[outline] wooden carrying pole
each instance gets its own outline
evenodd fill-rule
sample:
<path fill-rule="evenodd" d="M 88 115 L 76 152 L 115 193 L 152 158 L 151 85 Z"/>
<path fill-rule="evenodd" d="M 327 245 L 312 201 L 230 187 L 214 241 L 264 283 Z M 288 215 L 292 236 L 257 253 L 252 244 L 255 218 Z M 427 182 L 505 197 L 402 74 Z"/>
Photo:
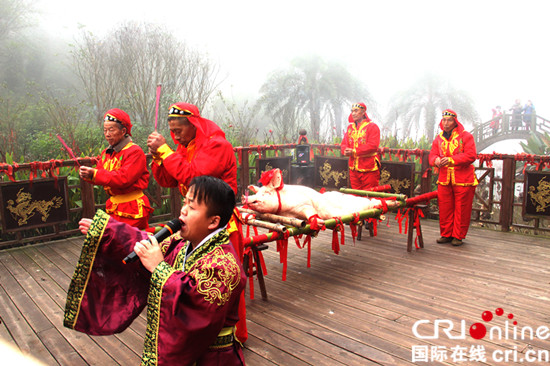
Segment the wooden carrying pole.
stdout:
<path fill-rule="evenodd" d="M 305 220 L 301 220 L 297 218 L 287 217 L 282 216 L 273 214 L 266 213 L 262 213 L 249 209 L 238 207 L 238 209 L 241 213 L 254 214 L 258 219 L 265 220 L 276 223 L 279 223 L 292 226 L 301 228 L 306 226 L 307 222 Z"/>

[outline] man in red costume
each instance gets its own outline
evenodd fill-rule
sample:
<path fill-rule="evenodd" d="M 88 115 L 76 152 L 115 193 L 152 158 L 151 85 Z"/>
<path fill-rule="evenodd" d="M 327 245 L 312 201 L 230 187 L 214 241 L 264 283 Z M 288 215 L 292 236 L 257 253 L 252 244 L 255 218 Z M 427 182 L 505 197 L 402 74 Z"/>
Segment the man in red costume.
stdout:
<path fill-rule="evenodd" d="M 184 197 L 189 183 L 193 177 L 207 175 L 222 179 L 237 193 L 237 165 L 234 151 L 230 142 L 226 140 L 225 134 L 214 122 L 200 116 L 198 108 L 192 104 L 181 102 L 172 104 L 169 108 L 168 120 L 171 136 L 177 147 L 176 152 L 171 149 L 162 135 L 155 131 L 149 135 L 147 143 L 150 151 L 153 155 L 152 170 L 154 177 L 162 187 L 178 187 Z M 236 209 L 228 225 L 228 231 L 242 262 L 244 255 L 244 244 L 242 234 L 242 221 L 237 210 Z M 239 316 L 241 320 L 237 326 L 237 338 L 244 343 L 247 338 L 247 332 L 245 318 L 245 305 L 243 292 Z"/>
<path fill-rule="evenodd" d="M 347 119 L 350 123 L 341 144 L 341 153 L 345 156 L 349 157 L 350 183 L 352 189 L 365 190 L 369 188 L 378 186 L 380 177 L 380 162 L 378 152 L 380 141 L 380 128 L 366 115 L 366 105 L 363 103 L 357 103 L 352 106 L 351 113 Z"/>
<path fill-rule="evenodd" d="M 235 154 L 232 146 L 225 138 L 225 133 L 213 122 L 200 116 L 198 108 L 194 105 L 182 102 L 171 105 L 169 109 L 168 121 L 171 135 L 177 146 L 176 152 L 171 149 L 162 135 L 155 131 L 149 135 L 147 143 L 150 151 L 153 155 L 152 171 L 155 178 L 162 187 L 179 187 L 180 191 L 184 196 L 191 179 L 196 176 L 208 175 L 222 179 L 227 183 L 237 192 L 237 168 Z"/>
<path fill-rule="evenodd" d="M 93 220 L 83 219 L 79 222 L 81 231 L 86 234 L 83 250 L 68 291 L 64 320 L 64 326 L 89 334 L 104 335 L 117 333 L 126 329 L 147 305 L 147 324 L 141 365 L 225 365 L 229 366 L 244 365 L 242 350 L 234 335 L 238 316 L 239 300 L 246 284 L 246 276 L 225 228 L 235 207 L 235 194 L 228 184 L 217 178 L 202 176 L 191 181 L 179 219 L 183 225 L 180 230 L 159 244 L 152 236 L 148 241 L 144 232 L 110 219 L 102 210 L 98 211 Z M 132 249 L 139 256 L 141 263 L 137 262 L 123 265 L 121 261 Z"/>
<path fill-rule="evenodd" d="M 465 131 L 463 125 L 458 121 L 456 112 L 448 109 L 444 111 L 440 126 L 442 132 L 434 139 L 429 157 L 429 164 L 439 169 L 438 184 L 438 195 L 440 230 L 441 236 L 436 242 L 440 244 L 451 242 L 455 246 L 462 245 L 468 231 L 471 217 L 472 205 L 475 191 L 475 187 L 478 183 L 473 164 L 477 157 L 477 153 L 474 138 L 469 132 Z"/>
<path fill-rule="evenodd" d="M 149 217 L 153 211 L 147 198 L 142 191 L 149 185 L 149 174 L 145 154 L 140 147 L 132 142 L 131 133 L 132 125 L 129 115 L 121 109 L 114 108 L 106 112 L 104 116 L 104 136 L 110 146 L 102 152 L 96 168 L 81 166 L 79 170 L 80 178 L 97 185 L 102 185 L 106 192 L 110 196 L 106 203 L 106 212 L 115 219 L 141 229 L 147 229 Z"/>

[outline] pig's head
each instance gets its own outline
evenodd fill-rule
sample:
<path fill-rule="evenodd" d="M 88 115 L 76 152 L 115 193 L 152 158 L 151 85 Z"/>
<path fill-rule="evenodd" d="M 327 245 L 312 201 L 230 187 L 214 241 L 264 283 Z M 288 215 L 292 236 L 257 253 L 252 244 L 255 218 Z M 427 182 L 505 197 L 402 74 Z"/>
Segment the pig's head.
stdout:
<path fill-rule="evenodd" d="M 265 213 L 275 213 L 279 210 L 280 206 L 278 191 L 282 189 L 283 185 L 282 175 L 279 169 L 274 169 L 267 172 L 262 173 L 260 180 L 262 187 L 260 187 L 253 185 L 249 185 L 248 189 L 254 193 L 253 195 L 243 195 L 241 199 L 242 203 L 254 210 Z"/>

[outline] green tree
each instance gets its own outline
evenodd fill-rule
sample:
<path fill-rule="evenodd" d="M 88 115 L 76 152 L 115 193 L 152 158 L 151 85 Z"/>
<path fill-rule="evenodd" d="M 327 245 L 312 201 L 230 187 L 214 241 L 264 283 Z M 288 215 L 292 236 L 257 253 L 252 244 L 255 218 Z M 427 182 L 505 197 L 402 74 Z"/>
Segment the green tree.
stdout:
<path fill-rule="evenodd" d="M 462 124 L 467 121 L 475 124 L 479 119 L 473 101 L 467 93 L 452 86 L 450 82 L 430 73 L 423 75 L 410 89 L 399 92 L 391 98 L 390 107 L 386 119 L 388 128 L 393 128 L 393 134 L 405 137 L 412 136 L 414 133 L 427 136 L 428 141 L 432 141 L 436 132 L 439 128 L 440 113 L 445 109 L 450 108 L 456 111 Z"/>
<path fill-rule="evenodd" d="M 273 72 L 260 89 L 261 96 L 260 101 L 272 119 L 276 130 L 280 133 L 286 135 L 303 127 L 297 124 L 308 119 L 310 131 L 308 135 L 315 141 L 321 141 L 327 138 L 332 139 L 333 135 L 341 136 L 345 120 L 343 110 L 348 109 L 351 104 L 358 101 L 363 101 L 375 110 L 376 108 L 372 97 L 365 86 L 360 83 L 341 65 L 335 62 L 327 62 L 318 56 L 311 56 L 294 59 L 289 69 Z"/>
<path fill-rule="evenodd" d="M 545 131 L 544 135 L 540 134 L 532 134 L 526 142 L 519 142 L 525 152 L 529 154 L 540 155 L 546 155 L 550 154 L 550 135 Z"/>

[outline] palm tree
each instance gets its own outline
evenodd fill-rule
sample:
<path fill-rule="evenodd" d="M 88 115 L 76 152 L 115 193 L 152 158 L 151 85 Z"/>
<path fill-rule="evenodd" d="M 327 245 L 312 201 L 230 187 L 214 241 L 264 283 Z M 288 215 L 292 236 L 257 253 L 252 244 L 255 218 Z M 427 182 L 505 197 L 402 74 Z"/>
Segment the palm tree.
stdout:
<path fill-rule="evenodd" d="M 403 128 L 403 137 L 411 136 L 412 132 L 420 133 L 424 132 L 428 141 L 432 141 L 435 133 L 439 127 L 437 124 L 441 112 L 445 109 L 450 108 L 456 111 L 461 122 L 465 121 L 469 121 L 475 124 L 479 119 L 478 115 L 474 108 L 474 103 L 470 96 L 465 92 L 457 89 L 452 86 L 448 80 L 444 80 L 433 74 L 428 73 L 421 78 L 410 89 L 397 93 L 393 98 L 386 119 L 389 125 L 397 129 L 399 123 L 401 123 Z"/>
<path fill-rule="evenodd" d="M 529 154 L 542 155 L 548 155 L 550 152 L 550 135 L 545 131 L 544 135 L 540 134 L 532 134 L 525 143 L 520 141 L 520 144 L 525 152 Z"/>
<path fill-rule="evenodd" d="M 346 122 L 343 115 L 344 105 L 348 108 L 354 102 L 363 101 L 370 106 L 374 106 L 374 101 L 365 86 L 355 80 L 345 67 L 335 62 L 326 62 L 318 56 L 311 56 L 295 59 L 291 64 L 290 69 L 274 72 L 262 86 L 260 90 L 261 96 L 260 101 L 276 124 L 275 129 L 284 129 L 286 133 L 299 130 L 298 121 L 305 120 L 310 120 L 311 135 L 315 141 L 321 141 L 327 134 L 320 131 L 322 126 L 335 129 L 339 138 L 343 129 L 341 124 Z"/>

